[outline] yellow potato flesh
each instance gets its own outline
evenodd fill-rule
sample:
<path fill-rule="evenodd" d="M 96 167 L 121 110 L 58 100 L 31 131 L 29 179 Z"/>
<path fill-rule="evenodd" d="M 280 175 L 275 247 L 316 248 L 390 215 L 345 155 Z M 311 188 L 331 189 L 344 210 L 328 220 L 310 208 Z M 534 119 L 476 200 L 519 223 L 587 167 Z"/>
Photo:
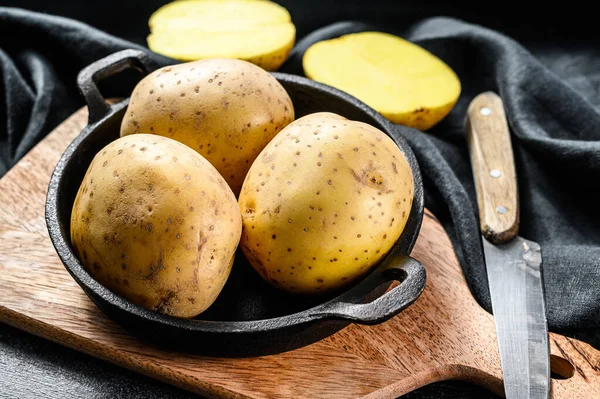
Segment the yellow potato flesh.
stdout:
<path fill-rule="evenodd" d="M 151 133 L 171 138 L 185 144 L 198 152 L 214 165 L 237 195 L 250 166 L 259 153 L 276 134 L 294 119 L 294 111 L 291 99 L 281 84 L 270 74 L 249 62 L 232 59 L 206 59 L 162 68 L 145 77 L 135 88 L 121 126 L 121 137 L 136 133 Z"/>
<path fill-rule="evenodd" d="M 147 39 L 149 48 L 158 53 L 183 61 L 188 61 L 209 58 L 236 58 L 251 62 L 267 70 L 277 70 L 285 60 L 295 41 L 296 30 L 287 9 L 269 1 L 218 0 L 185 0 L 167 4 L 153 14 L 149 21 L 151 32 Z"/>
<path fill-rule="evenodd" d="M 303 66 L 306 76 L 312 79 L 338 88 L 358 98 L 382 114 L 392 122 L 425 130 L 435 125 L 449 113 L 458 100 L 461 90 L 460 81 L 452 69 L 440 59 L 423 48 L 396 36 L 378 32 L 363 32 L 316 43 L 307 50 L 303 58 Z"/>
<path fill-rule="evenodd" d="M 151 30 L 159 29 L 165 26 L 172 25 L 179 27 L 199 26 L 212 31 L 244 30 L 252 26 L 258 27 L 278 23 L 286 23 L 291 21 L 291 16 L 285 8 L 269 1 L 231 0 L 182 0 L 166 4 L 151 15 L 148 23 Z"/>
<path fill-rule="evenodd" d="M 388 253 L 404 229 L 413 202 L 414 186 L 412 172 L 404 156 L 392 140 L 381 131 L 367 124 L 348 120 L 332 113 L 316 113 L 296 120 L 280 132 L 269 144 L 253 164 L 246 178 L 239 199 L 243 222 L 243 231 L 240 246 L 249 261 L 265 280 L 284 290 L 297 293 L 312 294 L 338 289 L 363 277 Z"/>
<path fill-rule="evenodd" d="M 81 184 L 72 208 L 70 232 L 72 245 L 78 258 L 86 270 L 99 282 L 114 292 L 145 308 L 178 317 L 193 317 L 204 311 L 213 303 L 227 280 L 241 233 L 241 219 L 234 195 L 214 167 L 198 154 L 184 145 L 170 139 L 153 135 L 141 134 L 118 139 L 107 146 L 96 155 Z"/>

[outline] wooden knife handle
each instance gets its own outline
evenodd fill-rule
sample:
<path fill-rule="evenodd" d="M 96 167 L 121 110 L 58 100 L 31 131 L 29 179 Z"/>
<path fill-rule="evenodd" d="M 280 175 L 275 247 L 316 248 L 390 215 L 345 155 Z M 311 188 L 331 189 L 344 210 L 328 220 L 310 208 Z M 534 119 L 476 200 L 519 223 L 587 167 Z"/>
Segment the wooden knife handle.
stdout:
<path fill-rule="evenodd" d="M 493 92 L 485 92 L 474 98 L 468 107 L 466 121 L 467 137 L 479 211 L 481 232 L 486 239 L 495 244 L 505 243 L 517 235 L 519 224 L 518 189 L 509 128 L 501 98 Z"/>

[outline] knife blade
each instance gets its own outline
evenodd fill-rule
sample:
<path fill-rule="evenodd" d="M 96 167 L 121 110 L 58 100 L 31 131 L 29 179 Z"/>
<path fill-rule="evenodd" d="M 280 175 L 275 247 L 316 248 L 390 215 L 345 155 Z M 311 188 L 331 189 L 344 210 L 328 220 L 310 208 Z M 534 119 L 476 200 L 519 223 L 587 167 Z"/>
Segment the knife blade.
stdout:
<path fill-rule="evenodd" d="M 519 222 L 519 198 L 515 167 L 509 130 L 502 99 L 494 92 L 485 92 L 474 98 L 469 105 L 465 122 L 472 170 L 477 197 L 484 254 L 493 313 L 495 321 L 505 394 L 508 399 L 533 399 L 550 398 L 550 368 L 549 349 L 542 270 L 542 254 L 540 246 L 536 243 L 518 236 Z"/>

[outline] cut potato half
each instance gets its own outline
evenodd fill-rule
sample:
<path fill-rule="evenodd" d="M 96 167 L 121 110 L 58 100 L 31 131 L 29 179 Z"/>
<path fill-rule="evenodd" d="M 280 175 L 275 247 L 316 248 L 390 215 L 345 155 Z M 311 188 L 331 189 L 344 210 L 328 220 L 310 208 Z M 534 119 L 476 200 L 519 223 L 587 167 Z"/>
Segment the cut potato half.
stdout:
<path fill-rule="evenodd" d="M 249 61 L 267 70 L 277 70 L 285 60 L 295 43 L 296 30 L 289 13 L 285 8 L 267 0 L 179 0 L 163 6 L 152 15 L 149 21 L 151 32 L 147 39 L 149 48 L 155 52 L 182 61 L 190 61 L 209 58 L 235 58 Z"/>
<path fill-rule="evenodd" d="M 180 0 L 166 4 L 151 15 L 148 23 L 151 31 L 163 25 L 177 25 L 182 24 L 200 26 L 217 30 L 246 28 L 252 26 L 268 25 L 274 23 L 283 23 L 291 21 L 291 16 L 286 9 L 270 1 L 250 0 Z"/>
<path fill-rule="evenodd" d="M 461 91 L 461 84 L 455 72 L 440 59 L 420 46 L 393 35 L 379 32 L 362 32 L 316 43 L 307 50 L 303 57 L 303 66 L 306 77 L 340 89 L 358 98 L 379 112 L 392 122 L 424 130 L 431 128 L 446 116 L 457 102 Z"/>

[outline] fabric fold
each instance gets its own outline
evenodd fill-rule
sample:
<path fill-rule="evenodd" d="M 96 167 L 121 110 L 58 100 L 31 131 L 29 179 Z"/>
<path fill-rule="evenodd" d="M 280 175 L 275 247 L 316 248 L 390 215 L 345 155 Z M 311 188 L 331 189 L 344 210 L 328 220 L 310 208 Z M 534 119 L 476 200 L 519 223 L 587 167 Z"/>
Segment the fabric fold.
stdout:
<path fill-rule="evenodd" d="M 550 329 L 584 339 L 598 347 L 600 342 L 600 213 L 597 205 L 600 201 L 600 192 L 594 188 L 600 172 L 600 111 L 588 99 L 594 96 L 595 84 L 579 84 L 576 90 L 543 64 L 515 40 L 484 27 L 445 17 L 433 17 L 404 30 L 386 30 L 422 46 L 441 58 L 457 72 L 462 84 L 461 97 L 452 112 L 438 125 L 426 132 L 399 126 L 396 131 L 407 140 L 416 154 L 425 182 L 426 204 L 442 222 L 451 239 L 472 293 L 483 307 L 491 312 L 487 278 L 479 231 L 478 212 L 463 121 L 469 102 L 480 92 L 491 90 L 499 94 L 504 102 L 511 132 L 517 170 L 521 213 L 520 235 L 540 243 L 543 255 L 543 269 Z M 288 63 L 284 65 L 284 72 L 302 74 L 302 54 L 312 43 L 349 33 L 377 29 L 371 26 L 342 22 L 312 33 L 298 43 Z M 576 66 L 589 73 L 590 65 L 573 63 L 568 67 L 581 78 L 586 75 L 577 72 Z M 600 67 L 600 50 L 594 54 L 593 61 Z"/>

